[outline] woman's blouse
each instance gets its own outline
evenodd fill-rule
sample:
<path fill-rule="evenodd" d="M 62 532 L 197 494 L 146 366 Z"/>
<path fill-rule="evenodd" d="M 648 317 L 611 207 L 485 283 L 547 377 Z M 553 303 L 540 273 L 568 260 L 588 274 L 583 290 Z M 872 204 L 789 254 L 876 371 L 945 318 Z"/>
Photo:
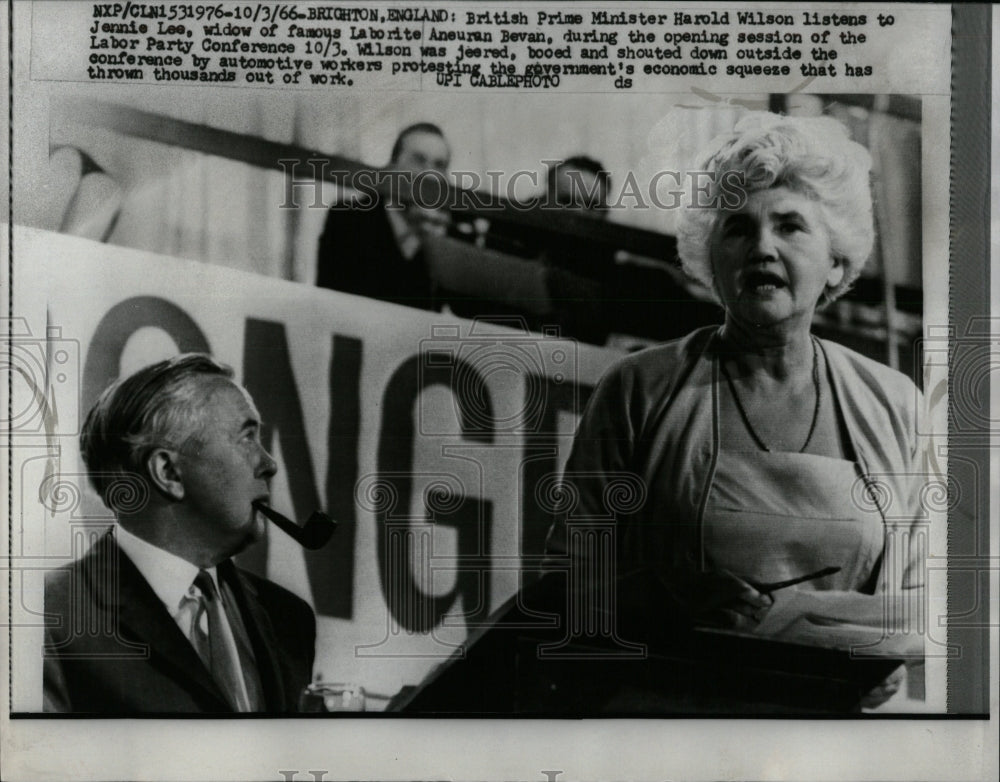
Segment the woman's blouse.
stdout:
<path fill-rule="evenodd" d="M 565 504 L 549 532 L 546 547 L 548 567 L 555 569 L 590 555 L 584 543 L 603 527 L 612 541 L 616 575 L 647 566 L 666 573 L 673 569 L 726 569 L 765 581 L 776 581 L 833 564 L 843 569 L 814 588 L 885 591 L 922 585 L 923 576 L 922 547 L 928 521 L 919 501 L 926 483 L 916 430 L 916 411 L 922 402 L 919 391 L 906 376 L 835 343 L 820 341 L 853 462 L 806 454 L 755 453 L 749 458 L 727 451 L 719 424 L 719 363 L 714 349 L 717 327 L 708 327 L 679 340 L 625 357 L 609 370 L 595 389 L 581 420 L 563 475 Z M 774 522 L 789 519 L 780 530 Z"/>

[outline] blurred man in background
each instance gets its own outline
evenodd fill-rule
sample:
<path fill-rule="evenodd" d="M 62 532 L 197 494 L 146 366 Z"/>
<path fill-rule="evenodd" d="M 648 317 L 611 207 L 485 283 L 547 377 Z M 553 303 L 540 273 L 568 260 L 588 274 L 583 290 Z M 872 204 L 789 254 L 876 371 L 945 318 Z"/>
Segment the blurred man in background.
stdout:
<path fill-rule="evenodd" d="M 432 207 L 445 182 L 451 159 L 450 147 L 441 129 L 432 123 L 421 122 L 402 129 L 393 145 L 390 162 L 380 177 L 377 194 L 363 196 L 347 204 L 338 204 L 329 211 L 319 246 L 317 261 L 317 286 L 324 287 L 422 309 L 437 310 L 440 306 L 428 268 L 423 245 L 425 236 L 444 234 L 448 224 L 448 213 L 444 209 L 427 207 L 405 196 L 414 184 L 419 192 L 435 191 L 429 200 Z"/>
<path fill-rule="evenodd" d="M 609 173 L 598 160 L 578 154 L 548 168 L 545 203 L 585 212 L 591 216 L 603 219 L 607 216 L 609 193 L 611 182 Z"/>
<path fill-rule="evenodd" d="M 609 332 L 604 300 L 608 293 L 606 281 L 614 265 L 614 247 L 577 234 L 560 221 L 561 215 L 602 221 L 606 219 L 611 180 L 608 172 L 598 160 L 582 155 L 575 155 L 559 161 L 544 161 L 548 167 L 545 191 L 520 206 L 544 217 L 540 222 L 518 220 L 518 211 L 492 218 L 485 240 L 486 247 L 509 255 L 532 260 L 544 267 L 544 290 L 539 293 L 549 302 L 549 311 L 541 315 L 519 308 L 515 302 L 494 299 L 472 300 L 451 305 L 459 315 L 495 320 L 515 315 L 522 318 L 531 330 L 538 331 L 547 326 L 557 326 L 562 335 L 597 344 L 603 344 Z"/>

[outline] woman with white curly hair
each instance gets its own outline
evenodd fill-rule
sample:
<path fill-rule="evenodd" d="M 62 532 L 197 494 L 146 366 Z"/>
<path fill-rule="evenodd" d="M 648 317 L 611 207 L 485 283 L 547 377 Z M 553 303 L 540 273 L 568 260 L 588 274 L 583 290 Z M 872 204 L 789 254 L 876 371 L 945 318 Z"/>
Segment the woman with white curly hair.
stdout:
<path fill-rule="evenodd" d="M 695 623 L 753 629 L 773 604 L 769 589 L 783 581 L 825 571 L 796 589 L 886 595 L 919 585 L 921 571 L 910 558 L 911 524 L 919 516 L 918 454 L 915 414 L 919 392 L 903 374 L 810 333 L 815 309 L 839 297 L 853 283 L 872 250 L 874 235 L 869 179 L 870 157 L 836 120 L 748 113 L 726 137 L 716 139 L 695 168 L 709 173 L 713 185 L 685 206 L 678 233 L 679 254 L 688 273 L 710 287 L 725 312 L 724 323 L 624 358 L 601 379 L 582 417 L 563 477 L 575 506 L 552 526 L 546 545 L 549 564 L 562 567 L 593 554 L 573 542 L 573 521 L 614 517 L 614 560 L 618 577 L 640 568 L 652 569 Z M 623 501 L 611 485 L 633 485 L 634 494 Z"/>

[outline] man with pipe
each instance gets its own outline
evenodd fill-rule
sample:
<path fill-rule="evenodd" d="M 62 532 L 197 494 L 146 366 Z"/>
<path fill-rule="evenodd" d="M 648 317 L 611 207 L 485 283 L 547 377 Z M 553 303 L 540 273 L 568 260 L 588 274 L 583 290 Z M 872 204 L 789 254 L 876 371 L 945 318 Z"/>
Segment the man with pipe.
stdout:
<path fill-rule="evenodd" d="M 267 502 L 276 463 L 261 443 L 259 414 L 249 394 L 232 379 L 233 371 L 204 354 L 184 354 L 145 368 L 107 388 L 88 415 L 81 433 L 81 449 L 89 480 L 118 521 L 83 557 L 46 579 L 45 608 L 49 623 L 44 652 L 44 705 L 45 711 L 101 714 L 172 713 L 290 712 L 295 710 L 301 690 L 311 681 L 316 621 L 310 606 L 287 590 L 235 567 L 230 558 L 263 537 L 266 521 L 255 505 Z"/>

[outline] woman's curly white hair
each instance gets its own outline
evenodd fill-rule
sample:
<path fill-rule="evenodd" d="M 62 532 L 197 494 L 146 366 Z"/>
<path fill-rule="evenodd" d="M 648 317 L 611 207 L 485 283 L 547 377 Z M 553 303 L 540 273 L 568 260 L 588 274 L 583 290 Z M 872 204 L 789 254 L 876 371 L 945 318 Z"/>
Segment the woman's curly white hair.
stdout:
<path fill-rule="evenodd" d="M 686 199 L 678 224 L 678 252 L 685 272 L 714 290 L 710 253 L 710 237 L 727 197 L 720 191 L 725 182 L 741 181 L 744 192 L 749 193 L 773 187 L 786 187 L 817 202 L 829 233 L 832 253 L 844 266 L 844 275 L 840 284 L 824 293 L 822 301 L 827 304 L 845 292 L 858 277 L 873 248 L 874 234 L 872 203 L 869 180 L 871 157 L 863 146 L 851 140 L 843 124 L 829 117 L 787 117 L 765 112 L 751 112 L 741 117 L 731 133 L 715 138 L 698 158 L 696 170 L 711 173 L 710 207 Z"/>

